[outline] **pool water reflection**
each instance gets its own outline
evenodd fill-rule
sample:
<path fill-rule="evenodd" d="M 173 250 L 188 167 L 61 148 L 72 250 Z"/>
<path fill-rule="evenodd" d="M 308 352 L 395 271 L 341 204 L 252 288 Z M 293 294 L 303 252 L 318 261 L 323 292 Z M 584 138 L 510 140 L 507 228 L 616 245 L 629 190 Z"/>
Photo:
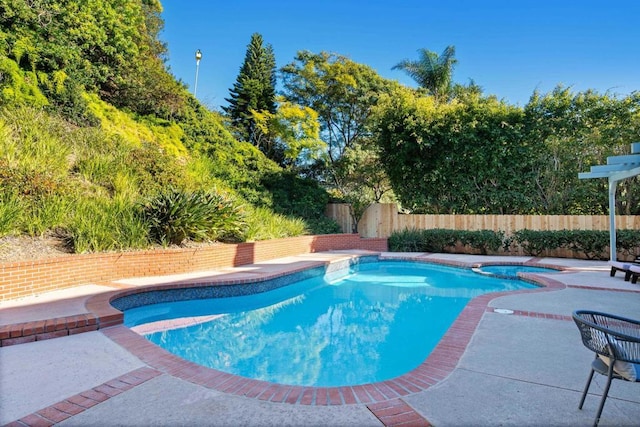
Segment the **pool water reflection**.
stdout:
<path fill-rule="evenodd" d="M 355 265 L 338 279 L 320 276 L 267 292 L 248 296 L 161 303 L 125 310 L 125 324 L 143 331 L 146 338 L 176 355 L 199 364 L 233 374 L 283 384 L 310 386 L 330 386 L 353 385 L 382 381 L 399 376 L 418 366 L 424 361 L 471 298 L 488 292 L 505 291 L 536 287 L 525 282 L 481 276 L 469 270 L 412 262 L 385 261 Z M 168 320 L 188 318 L 191 322 Z"/>

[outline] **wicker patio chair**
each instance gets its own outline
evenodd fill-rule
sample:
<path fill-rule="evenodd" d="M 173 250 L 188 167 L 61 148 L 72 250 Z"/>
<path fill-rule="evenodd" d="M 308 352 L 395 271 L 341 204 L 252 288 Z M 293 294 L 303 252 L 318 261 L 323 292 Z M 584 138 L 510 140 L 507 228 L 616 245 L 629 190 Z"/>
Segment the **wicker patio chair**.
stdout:
<path fill-rule="evenodd" d="M 573 313 L 573 318 L 580 331 L 583 344 L 589 349 L 595 353 L 595 358 L 591 365 L 591 370 L 578 409 L 582 409 L 588 391 L 595 371 L 605 376 L 607 380 L 594 423 L 597 427 L 613 378 L 634 382 L 640 382 L 640 321 L 600 312 L 584 310 L 578 310 Z"/>

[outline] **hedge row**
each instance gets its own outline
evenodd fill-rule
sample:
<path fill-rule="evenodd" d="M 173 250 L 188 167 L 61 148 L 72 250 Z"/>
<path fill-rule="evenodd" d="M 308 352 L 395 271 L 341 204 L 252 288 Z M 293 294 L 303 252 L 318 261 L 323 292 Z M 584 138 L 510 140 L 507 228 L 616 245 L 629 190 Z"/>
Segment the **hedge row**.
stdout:
<path fill-rule="evenodd" d="M 406 229 L 401 231 L 394 232 L 389 238 L 389 250 L 397 252 L 466 252 L 470 249 L 482 254 L 519 252 L 520 248 L 525 254 L 532 256 L 541 256 L 547 251 L 551 251 L 563 249 L 574 251 L 578 256 L 588 259 L 608 259 L 609 241 L 609 232 L 592 230 L 562 230 L 552 231 L 518 230 L 507 238 L 503 231 L 483 230 L 474 231 L 443 229 Z M 640 252 L 640 230 L 618 230 L 616 246 L 618 252 L 624 256 L 636 257 Z"/>

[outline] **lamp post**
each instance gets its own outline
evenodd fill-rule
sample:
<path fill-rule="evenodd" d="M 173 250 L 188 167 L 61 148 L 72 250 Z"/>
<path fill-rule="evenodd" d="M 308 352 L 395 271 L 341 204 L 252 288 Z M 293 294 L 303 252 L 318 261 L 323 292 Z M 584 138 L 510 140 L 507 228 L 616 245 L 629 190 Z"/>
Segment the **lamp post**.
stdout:
<path fill-rule="evenodd" d="M 198 96 L 197 95 L 198 76 L 199 68 L 200 61 L 202 57 L 202 53 L 199 48 L 195 53 L 196 65 L 195 83 L 194 86 L 194 97 Z"/>

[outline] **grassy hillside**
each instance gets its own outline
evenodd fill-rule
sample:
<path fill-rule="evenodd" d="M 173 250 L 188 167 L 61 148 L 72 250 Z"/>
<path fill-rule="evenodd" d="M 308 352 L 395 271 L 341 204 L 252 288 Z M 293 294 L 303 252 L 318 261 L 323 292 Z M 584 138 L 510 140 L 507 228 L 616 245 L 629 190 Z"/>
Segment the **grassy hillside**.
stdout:
<path fill-rule="evenodd" d="M 90 10 L 86 2 L 49 2 L 46 8 L 21 0 L 0 0 L 0 87 L 0 235 L 57 235 L 74 252 L 144 248 L 154 244 L 171 244 L 189 240 L 241 241 L 336 231 L 336 225 L 322 217 L 328 195 L 313 184 L 286 173 L 252 145 L 234 139 L 220 115 L 203 107 L 163 66 L 164 45 L 156 38 L 162 24 L 159 18 L 160 4 L 154 1 L 111 3 Z M 125 61 L 121 56 L 123 48 L 130 55 Z M 305 206 L 293 203 L 304 197 Z M 74 28 L 82 22 L 82 32 Z"/>

